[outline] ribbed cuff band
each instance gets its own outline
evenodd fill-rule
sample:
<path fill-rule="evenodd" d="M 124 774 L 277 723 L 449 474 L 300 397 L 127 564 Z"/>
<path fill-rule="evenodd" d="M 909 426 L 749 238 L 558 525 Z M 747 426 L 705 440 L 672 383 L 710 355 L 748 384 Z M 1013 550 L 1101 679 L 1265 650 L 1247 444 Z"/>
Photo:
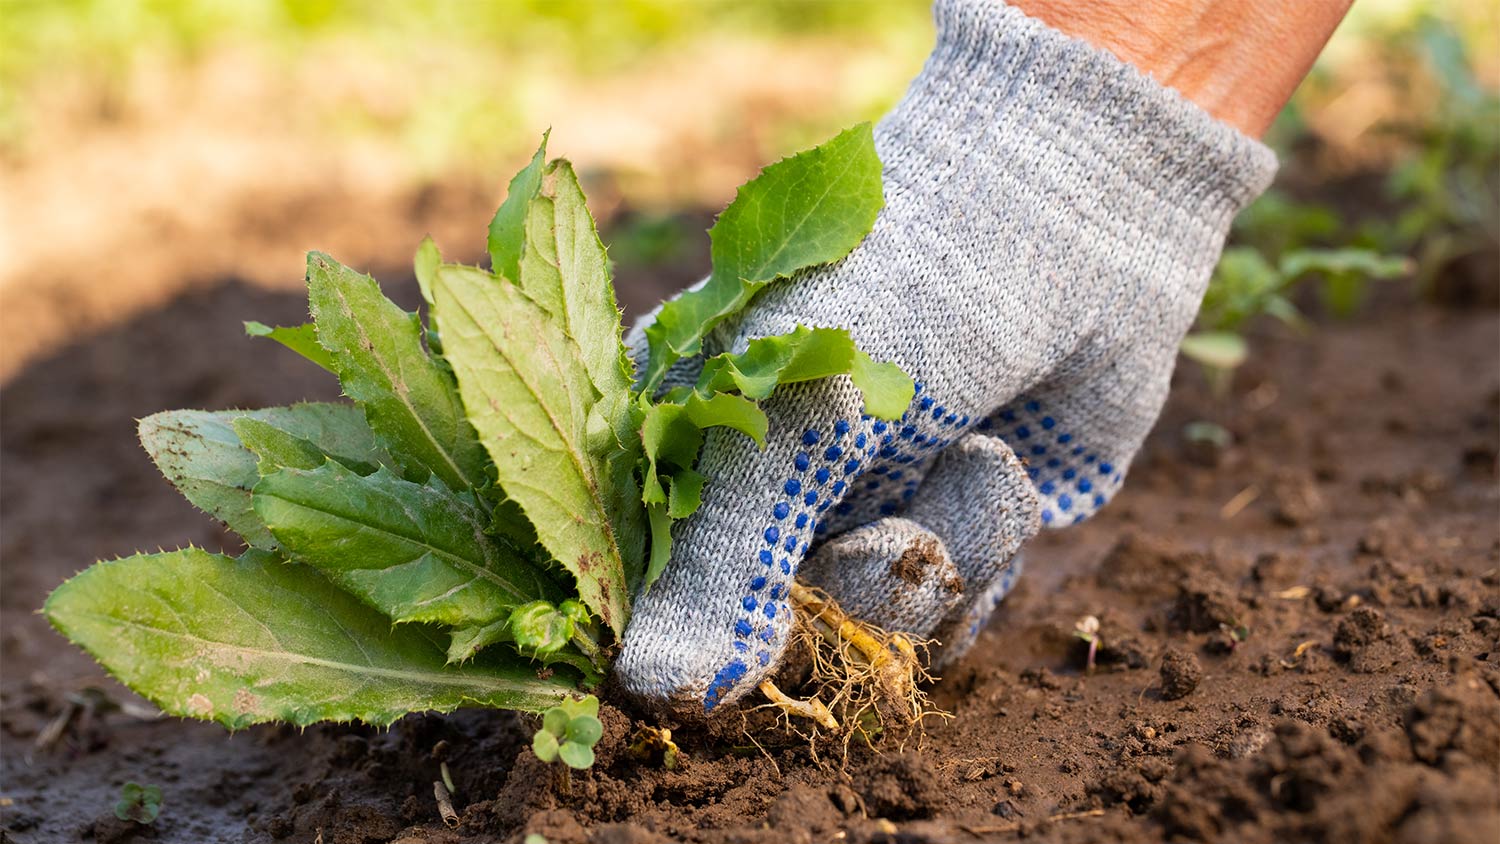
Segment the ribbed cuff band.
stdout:
<path fill-rule="evenodd" d="M 1139 188 L 1213 225 L 1224 224 L 1268 186 L 1278 165 L 1271 149 L 1216 119 L 1176 91 L 1162 85 L 1107 51 L 1062 33 L 997 0 L 936 0 L 937 46 L 911 90 L 902 111 L 944 115 L 940 119 L 1020 122 L 1040 142 L 1055 146 L 1058 153 L 1115 171 Z"/>

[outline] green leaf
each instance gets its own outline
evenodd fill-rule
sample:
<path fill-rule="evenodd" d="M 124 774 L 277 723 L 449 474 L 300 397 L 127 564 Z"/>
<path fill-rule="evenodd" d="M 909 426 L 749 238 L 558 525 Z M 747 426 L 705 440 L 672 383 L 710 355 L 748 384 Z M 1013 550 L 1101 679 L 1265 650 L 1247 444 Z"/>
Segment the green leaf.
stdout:
<path fill-rule="evenodd" d="M 311 471 L 289 468 L 264 476 L 254 489 L 254 508 L 289 555 L 324 572 L 329 578 L 397 622 L 433 622 L 457 626 L 485 625 L 502 617 L 513 608 L 556 592 L 527 561 L 511 556 L 485 532 L 489 516 L 468 495 L 453 492 L 432 482 L 422 485 L 403 480 L 384 468 L 364 478 L 333 461 Z"/>
<path fill-rule="evenodd" d="M 647 511 L 651 535 L 650 554 L 645 575 L 643 579 L 643 591 L 656 582 L 664 571 L 670 560 L 671 544 L 670 526 L 672 522 L 666 504 L 648 504 Z"/>
<path fill-rule="evenodd" d="M 691 469 L 682 469 L 671 476 L 669 487 L 668 516 L 673 520 L 685 518 L 697 510 L 701 504 L 701 494 L 705 479 L 702 474 Z"/>
<path fill-rule="evenodd" d="M 352 405 L 327 403 L 307 403 L 286 408 L 246 413 L 233 418 L 232 425 L 242 444 L 259 458 L 258 471 L 262 475 L 283 467 L 314 469 L 331 458 L 360 474 L 369 474 L 392 460 L 377 441 L 360 410 Z"/>
<path fill-rule="evenodd" d="M 557 705 L 568 715 L 569 719 L 585 716 L 597 718 L 599 713 L 600 701 L 596 696 L 591 694 L 575 698 L 571 697 Z"/>
<path fill-rule="evenodd" d="M 621 320 L 610 278 L 608 260 L 574 171 L 569 163 L 560 159 L 547 166 L 527 212 L 525 242 L 518 281 L 524 293 L 547 313 L 576 346 L 597 396 L 590 408 L 613 432 L 617 449 L 592 449 L 623 452 L 608 459 L 602 491 L 623 560 L 640 560 L 646 535 L 633 469 L 638 459 L 637 418 L 631 398 L 632 379 L 627 351 L 621 340 Z"/>
<path fill-rule="evenodd" d="M 1386 279 L 1399 277 L 1411 271 L 1412 263 L 1408 257 L 1385 255 L 1368 249 L 1347 248 L 1343 249 L 1301 249 L 1290 252 L 1280 261 L 1280 271 L 1289 278 L 1295 278 L 1309 272 L 1318 272 L 1330 275 L 1340 275 L 1350 273 L 1377 279 Z"/>
<path fill-rule="evenodd" d="M 676 359 L 700 352 L 702 339 L 719 322 L 743 308 L 762 287 L 801 269 L 835 261 L 851 252 L 872 228 L 883 201 L 880 164 L 869 123 L 850 128 L 822 145 L 769 166 L 742 188 L 711 229 L 713 270 L 706 284 L 665 304 L 647 333 L 651 353 L 645 381 L 650 394 Z"/>
<path fill-rule="evenodd" d="M 744 352 L 717 355 L 706 361 L 696 386 L 698 394 L 734 390 L 751 399 L 765 399 L 779 385 L 820 379 L 837 375 L 848 375 L 864 395 L 866 411 L 881 418 L 896 419 L 905 411 L 915 393 L 914 381 L 893 364 L 875 362 L 856 347 L 850 333 L 845 329 L 796 327 L 791 333 L 750 340 Z"/>
<path fill-rule="evenodd" d="M 543 715 L 541 729 L 560 739 L 566 738 L 568 725 L 571 719 L 568 711 L 559 706 L 548 709 Z"/>
<path fill-rule="evenodd" d="M 137 427 L 141 443 L 166 478 L 194 505 L 226 524 L 252 546 L 272 550 L 278 545 L 251 505 L 251 489 L 259 479 L 256 454 L 244 447 L 235 429 L 236 420 L 253 419 L 352 464 L 374 464 L 387 459 L 371 437 L 358 410 L 349 405 L 310 403 L 285 408 L 214 412 L 187 410 L 162 412 L 142 419 Z"/>
<path fill-rule="evenodd" d="M 688 420 L 698 428 L 727 427 L 740 432 L 754 440 L 761 449 L 765 447 L 768 430 L 768 421 L 764 413 L 755 402 L 742 396 L 724 393 L 715 394 L 707 397 L 694 393 L 686 398 L 683 405 Z"/>
<path fill-rule="evenodd" d="M 592 747 L 569 741 L 560 745 L 558 752 L 558 758 L 571 768 L 578 770 L 585 770 L 591 767 L 595 761 L 595 754 Z"/>
<path fill-rule="evenodd" d="M 1231 370 L 1242 364 L 1247 355 L 1247 347 L 1243 338 L 1231 332 L 1195 332 L 1187 335 L 1183 340 L 1180 347 L 1181 352 L 1188 357 L 1205 365 L 1219 370 Z"/>
<path fill-rule="evenodd" d="M 543 136 L 541 143 L 529 164 L 514 176 L 509 184 L 507 196 L 495 214 L 489 226 L 488 247 L 494 273 L 509 281 L 516 282 L 520 276 L 519 266 L 524 244 L 524 234 L 528 205 L 539 189 L 550 129 Z"/>
<path fill-rule="evenodd" d="M 597 717 L 586 715 L 581 715 L 568 721 L 566 728 L 566 734 L 569 742 L 591 747 L 595 745 L 602 737 L 602 723 Z"/>
<path fill-rule="evenodd" d="M 324 348 L 318 342 L 315 324 L 309 323 L 293 327 L 272 327 L 257 321 L 244 321 L 246 334 L 252 337 L 265 337 L 277 342 L 331 373 L 336 373 L 332 359 Z"/>
<path fill-rule="evenodd" d="M 489 275 L 467 267 L 445 266 L 439 271 L 435 288 L 436 310 L 445 328 L 447 356 L 457 374 L 465 408 L 496 465 L 501 486 L 532 523 L 542 546 L 576 577 L 579 596 L 619 637 L 628 619 L 628 595 L 625 566 L 617 540 L 606 485 L 612 482 L 606 457 L 617 445 L 606 427 L 602 438 L 591 435 L 590 414 L 596 392 L 576 347 L 552 318 L 513 285 L 497 284 Z"/>
<path fill-rule="evenodd" d="M 814 380 L 851 372 L 855 354 L 854 344 L 848 330 L 831 328 L 810 328 L 799 325 L 789 334 L 752 339 L 743 353 L 722 353 L 706 360 L 695 389 L 703 394 L 736 390 L 750 399 L 763 399 L 771 395 L 777 385 Z"/>
<path fill-rule="evenodd" d="M 550 763 L 557 760 L 560 744 L 557 735 L 545 729 L 537 731 L 533 738 L 533 750 L 536 756 L 543 762 Z"/>
<path fill-rule="evenodd" d="M 437 271 L 442 263 L 441 253 L 432 238 L 428 236 L 423 239 L 414 257 L 413 265 L 414 273 L 423 299 L 430 307 L 433 301 L 432 288 Z"/>
<path fill-rule="evenodd" d="M 450 379 L 423 348 L 419 320 L 386 298 L 371 277 L 349 270 L 321 253 L 309 253 L 307 277 L 311 307 L 318 327 L 318 340 L 333 358 L 345 393 L 361 405 L 371 426 L 408 480 L 422 481 L 430 471 L 453 489 L 485 486 L 485 456 L 469 423 L 464 418 L 462 405 Z"/>
<path fill-rule="evenodd" d="M 491 645 L 510 640 L 509 629 L 509 616 L 486 625 L 454 628 L 450 632 L 450 639 L 447 651 L 447 660 L 448 664 L 461 663 L 473 658 L 480 650 Z"/>
<path fill-rule="evenodd" d="M 300 724 L 358 719 L 383 726 L 412 711 L 449 711 L 463 704 L 540 711 L 559 703 L 575 681 L 566 669 L 543 681 L 530 666 L 488 663 L 451 668 L 425 628 L 414 626 L 391 627 L 389 620 L 327 581 L 311 567 L 282 562 L 262 552 L 250 552 L 237 560 L 192 548 L 98 563 L 56 588 L 42 610 L 54 627 L 96 657 L 113 675 L 172 715 L 215 720 L 233 729 L 271 720 Z"/>
<path fill-rule="evenodd" d="M 865 412 L 877 418 L 894 421 L 899 419 L 910 405 L 915 395 L 915 381 L 894 363 L 873 361 L 864 351 L 856 350 L 850 376 L 853 383 L 863 393 Z"/>

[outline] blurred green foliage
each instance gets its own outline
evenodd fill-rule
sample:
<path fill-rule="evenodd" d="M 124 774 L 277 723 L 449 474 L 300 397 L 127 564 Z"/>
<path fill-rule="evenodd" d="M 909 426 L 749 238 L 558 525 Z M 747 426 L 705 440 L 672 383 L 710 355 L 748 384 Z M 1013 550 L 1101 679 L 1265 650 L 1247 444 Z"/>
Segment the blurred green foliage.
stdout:
<path fill-rule="evenodd" d="M 190 69 L 217 51 L 232 50 L 255 57 L 261 67 L 288 73 L 311 56 L 346 55 L 407 71 L 404 79 L 421 93 L 397 114 L 365 113 L 354 107 L 331 116 L 337 129 L 399 136 L 414 156 L 431 160 L 435 170 L 452 159 L 488 155 L 539 128 L 515 126 L 523 105 L 558 76 L 605 77 L 651 63 L 666 49 L 703 39 L 767 41 L 818 35 L 875 39 L 890 54 L 919 58 L 931 31 L 928 0 L 809 2 L 802 0 L 502 0 L 498 2 L 423 0 L 0 0 L 0 147 L 26 138 L 26 100 L 49 96 L 64 76 L 105 105 L 121 96 L 136 69 L 154 65 Z"/>

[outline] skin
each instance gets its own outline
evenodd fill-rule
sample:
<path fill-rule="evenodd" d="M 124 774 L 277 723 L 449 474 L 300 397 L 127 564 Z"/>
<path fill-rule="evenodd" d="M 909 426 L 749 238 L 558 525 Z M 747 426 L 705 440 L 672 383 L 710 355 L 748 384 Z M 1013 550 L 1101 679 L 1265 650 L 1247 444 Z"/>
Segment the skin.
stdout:
<path fill-rule="evenodd" d="M 1105 49 L 1176 90 L 1214 116 L 1255 138 L 1263 134 L 1298 86 L 1354 0 L 1008 0 L 1014 6 L 1058 30 Z"/>

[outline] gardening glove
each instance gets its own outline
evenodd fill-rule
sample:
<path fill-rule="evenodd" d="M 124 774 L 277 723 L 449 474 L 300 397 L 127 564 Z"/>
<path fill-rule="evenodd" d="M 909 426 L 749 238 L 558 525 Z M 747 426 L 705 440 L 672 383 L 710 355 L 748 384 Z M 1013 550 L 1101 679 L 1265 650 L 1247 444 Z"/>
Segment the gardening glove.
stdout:
<path fill-rule="evenodd" d="M 1041 526 L 1077 522 L 1111 497 L 1164 400 L 1178 345 L 1193 319 L 1232 217 L 1264 188 L 1276 169 L 1272 153 L 1110 55 L 992 0 L 937 0 L 937 48 L 901 103 L 876 128 L 887 202 L 869 236 L 845 260 L 770 286 L 743 315 L 707 337 L 704 352 L 743 351 L 752 338 L 788 333 L 798 325 L 845 328 L 873 359 L 895 362 L 918 381 L 917 395 L 900 422 L 865 416 L 860 394 L 846 377 L 781 387 L 764 405 L 771 432 L 764 450 L 736 431 L 711 429 L 697 467 L 707 478 L 701 509 L 675 526 L 672 558 L 661 578 L 638 598 L 615 666 L 620 689 L 648 705 L 697 719 L 755 688 L 776 666 L 792 631 L 789 585 L 816 539 L 858 528 L 827 543 L 813 572 L 839 602 L 890 627 L 924 634 L 977 628 L 1015 574 L 1014 550 Z"/>

